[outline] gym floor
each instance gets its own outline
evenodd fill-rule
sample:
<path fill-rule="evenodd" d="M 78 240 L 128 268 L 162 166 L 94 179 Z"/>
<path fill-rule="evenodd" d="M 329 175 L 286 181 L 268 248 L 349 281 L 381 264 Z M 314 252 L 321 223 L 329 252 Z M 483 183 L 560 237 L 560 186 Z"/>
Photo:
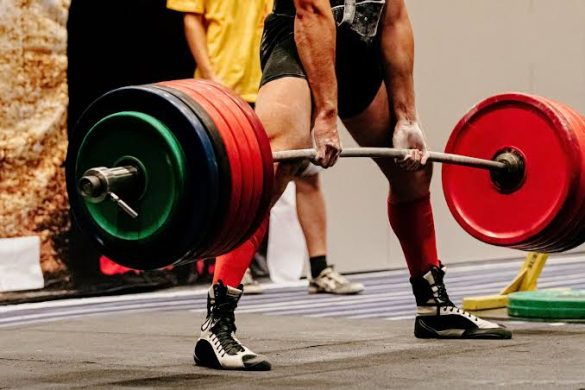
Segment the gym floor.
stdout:
<path fill-rule="evenodd" d="M 306 294 L 305 281 L 285 286 L 268 286 L 264 295 L 243 297 L 238 313 L 238 336 L 256 351 L 266 354 L 273 363 L 273 371 L 257 373 L 217 371 L 194 366 L 190 354 L 204 314 L 204 288 L 175 289 L 160 292 L 110 297 L 75 299 L 0 307 L 0 388 L 183 388 L 208 385 L 223 389 L 291 387 L 296 388 L 437 388 L 466 389 L 472 386 L 524 389 L 545 388 L 585 389 L 585 323 L 510 321 L 504 323 L 514 331 L 514 339 L 506 341 L 461 341 L 417 340 L 412 335 L 412 303 L 404 269 L 349 276 L 366 284 L 366 293 L 352 297 L 338 297 Z M 453 299 L 459 303 L 463 296 L 493 294 L 512 279 L 521 261 L 450 267 L 447 280 Z M 540 279 L 539 288 L 566 287 L 585 288 L 585 260 L 581 257 L 565 256 L 549 260 Z"/>

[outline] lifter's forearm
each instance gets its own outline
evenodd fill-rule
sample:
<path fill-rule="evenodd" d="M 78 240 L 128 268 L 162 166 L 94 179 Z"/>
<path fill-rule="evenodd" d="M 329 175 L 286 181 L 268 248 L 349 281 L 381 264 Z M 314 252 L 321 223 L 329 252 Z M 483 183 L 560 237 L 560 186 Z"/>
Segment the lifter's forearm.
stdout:
<path fill-rule="evenodd" d="M 297 49 L 311 88 L 317 117 L 327 116 L 333 118 L 337 116 L 337 82 L 335 72 L 335 64 L 336 26 L 328 0 L 295 0 L 296 13 L 294 33 Z"/>
<path fill-rule="evenodd" d="M 402 1 L 397 1 L 394 3 L 402 3 L 394 9 L 389 5 L 385 17 L 382 34 L 382 48 L 385 71 L 386 84 L 389 89 L 388 93 L 391 98 L 394 112 L 398 121 L 417 122 L 417 116 L 415 100 L 413 73 L 414 61 L 414 43 L 413 32 L 406 8 Z"/>

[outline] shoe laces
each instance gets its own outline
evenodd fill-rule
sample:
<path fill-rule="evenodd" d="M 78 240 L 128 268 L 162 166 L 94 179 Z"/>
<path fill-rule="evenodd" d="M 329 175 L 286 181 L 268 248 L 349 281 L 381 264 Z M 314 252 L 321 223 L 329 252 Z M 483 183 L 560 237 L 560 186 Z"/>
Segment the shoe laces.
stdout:
<path fill-rule="evenodd" d="M 450 299 L 446 290 L 444 283 L 440 283 L 435 285 L 437 289 L 437 294 L 436 292 L 437 297 L 440 302 L 445 302 L 447 306 L 441 306 L 441 309 L 445 312 L 460 314 L 468 317 L 473 320 L 478 321 L 477 317 L 476 317 L 462 309 L 453 304 Z"/>
<path fill-rule="evenodd" d="M 464 315 L 477 322 L 478 318 L 462 309 L 452 304 L 448 306 L 442 306 L 441 309 L 442 311 Z"/>
<path fill-rule="evenodd" d="M 437 297 L 439 301 L 449 303 L 447 304 L 452 304 L 448 295 L 445 285 L 442 283 L 439 283 L 434 285 L 437 289 L 436 297 Z"/>
<path fill-rule="evenodd" d="M 225 302 L 227 303 L 217 304 L 212 307 L 210 315 L 212 323 L 212 331 L 216 336 L 226 353 L 230 355 L 234 355 L 245 350 L 243 347 L 233 336 L 237 329 L 235 322 L 235 318 L 234 311 L 238 303 Z"/>
<path fill-rule="evenodd" d="M 348 280 L 332 268 L 331 268 L 330 272 L 327 273 L 323 276 L 335 282 L 336 284 L 343 285 L 348 283 Z"/>

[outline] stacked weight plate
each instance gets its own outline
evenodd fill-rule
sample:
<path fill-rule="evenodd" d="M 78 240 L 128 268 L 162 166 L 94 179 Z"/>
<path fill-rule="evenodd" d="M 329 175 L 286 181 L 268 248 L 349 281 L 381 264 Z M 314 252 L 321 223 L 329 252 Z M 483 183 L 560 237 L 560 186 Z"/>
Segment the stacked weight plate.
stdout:
<path fill-rule="evenodd" d="M 543 320 L 581 320 L 585 319 L 585 291 L 580 290 L 562 289 L 556 289 L 554 290 L 530 291 L 517 292 L 510 294 L 508 300 L 508 312 L 510 316 L 524 318 L 537 318 Z"/>
<path fill-rule="evenodd" d="M 537 96 L 515 93 L 510 93 L 490 97 L 477 105 L 457 124 L 446 146 L 446 152 L 491 159 L 502 151 L 511 150 L 522 157 L 525 169 L 523 180 L 511 191 L 503 191 L 496 184 L 489 173 L 450 165 L 442 165 L 443 186 L 448 206 L 458 223 L 471 235 L 490 244 L 540 252 L 560 252 L 585 242 L 585 121 L 583 117 L 565 105 Z"/>
<path fill-rule="evenodd" d="M 137 269 L 151 269 L 218 255 L 233 249 L 244 242 L 258 227 L 267 214 L 272 190 L 272 158 L 269 142 L 262 126 L 249 106 L 225 88 L 206 82 L 184 80 L 152 85 L 119 88 L 100 97 L 85 111 L 75 128 L 69 143 L 66 176 L 72 214 L 76 222 L 103 254 L 123 265 Z M 78 181 L 87 169 L 98 167 L 128 166 L 137 167 L 140 172 L 140 183 L 135 190 L 117 194 L 139 214 L 134 220 L 111 201 L 92 203 L 80 196 L 77 190 Z"/>

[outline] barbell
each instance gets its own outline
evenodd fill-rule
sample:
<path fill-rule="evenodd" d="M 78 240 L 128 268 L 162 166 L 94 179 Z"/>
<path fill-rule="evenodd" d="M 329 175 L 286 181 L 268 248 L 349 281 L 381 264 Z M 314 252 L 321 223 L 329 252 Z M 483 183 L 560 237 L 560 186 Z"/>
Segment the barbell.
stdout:
<path fill-rule="evenodd" d="M 273 182 L 273 163 L 315 158 L 314 149 L 272 151 L 262 124 L 250 106 L 226 88 L 208 81 L 190 79 L 170 81 L 149 85 L 123 87 L 104 94 L 87 108 L 76 125 L 69 142 L 66 170 L 67 188 L 74 221 L 103 254 L 125 266 L 137 269 L 153 269 L 223 254 L 239 246 L 257 229 L 269 211 Z M 474 106 L 457 124 L 449 139 L 444 153 L 431 152 L 429 160 L 443 163 L 442 180 L 446 202 L 456 221 L 473 237 L 490 244 L 531 251 L 556 252 L 571 249 L 585 241 L 585 119 L 569 107 L 546 98 L 520 93 L 508 93 L 491 97 Z M 354 148 L 343 150 L 341 157 L 399 158 L 409 151 L 390 148 Z"/>

